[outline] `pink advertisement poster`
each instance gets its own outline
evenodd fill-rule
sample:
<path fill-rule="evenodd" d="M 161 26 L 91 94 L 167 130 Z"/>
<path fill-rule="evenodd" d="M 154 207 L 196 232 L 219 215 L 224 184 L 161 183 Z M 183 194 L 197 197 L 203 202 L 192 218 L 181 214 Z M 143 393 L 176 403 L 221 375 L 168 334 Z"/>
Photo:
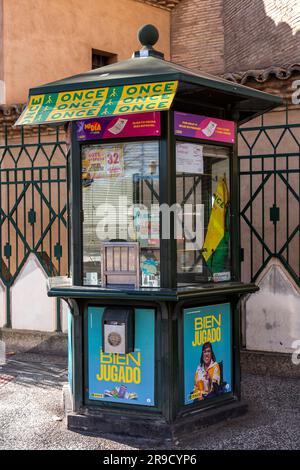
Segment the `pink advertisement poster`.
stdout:
<path fill-rule="evenodd" d="M 120 116 L 114 116 L 77 121 L 77 140 L 82 141 L 100 139 L 129 138 L 127 137 L 160 136 L 160 112 L 150 112 Z"/>
<path fill-rule="evenodd" d="M 228 143 L 235 143 L 235 122 L 233 121 L 224 120 L 210 117 L 178 112 L 174 112 L 174 129 L 175 135 L 202 139 Z"/>

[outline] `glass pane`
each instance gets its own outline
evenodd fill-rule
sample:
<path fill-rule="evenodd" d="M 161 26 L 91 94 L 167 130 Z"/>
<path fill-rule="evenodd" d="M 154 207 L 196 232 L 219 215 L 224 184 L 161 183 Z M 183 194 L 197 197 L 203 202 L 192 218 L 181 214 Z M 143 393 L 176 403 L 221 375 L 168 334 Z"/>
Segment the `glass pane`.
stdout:
<path fill-rule="evenodd" d="M 84 221 L 83 222 L 83 262 L 84 284 L 101 285 L 109 287 L 131 286 L 137 284 L 152 287 L 159 286 L 160 274 L 159 235 L 159 147 L 157 141 L 86 145 L 82 146 L 82 200 Z"/>
<path fill-rule="evenodd" d="M 229 227 L 230 205 L 229 189 L 230 185 L 229 158 L 229 149 L 217 146 L 191 143 L 184 142 L 176 142 L 176 164 L 177 174 L 176 178 L 177 202 L 181 207 L 177 220 L 177 261 L 178 283 L 203 282 L 213 281 L 215 282 L 229 280 L 231 276 Z"/>

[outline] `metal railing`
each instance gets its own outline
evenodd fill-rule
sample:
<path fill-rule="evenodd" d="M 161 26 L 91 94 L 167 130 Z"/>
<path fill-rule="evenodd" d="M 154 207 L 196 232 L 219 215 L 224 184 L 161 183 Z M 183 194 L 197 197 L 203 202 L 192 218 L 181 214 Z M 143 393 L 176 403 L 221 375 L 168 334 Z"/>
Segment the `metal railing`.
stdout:
<path fill-rule="evenodd" d="M 0 278 L 6 289 L 6 326 L 11 327 L 10 295 L 11 287 L 16 281 L 30 254 L 35 254 L 48 276 L 67 274 L 68 264 L 67 205 L 67 152 L 63 129 L 58 127 L 50 132 L 40 126 L 30 133 L 25 133 L 24 127 L 14 132 L 8 125 L 3 128 L 3 136 L 0 142 Z M 57 330 L 61 330 L 60 317 L 60 306 L 58 301 L 57 308 Z"/>
<path fill-rule="evenodd" d="M 285 122 L 281 124 L 264 123 L 267 117 L 262 116 L 258 125 L 251 127 L 243 127 L 239 129 L 239 146 L 241 202 L 240 216 L 242 256 L 242 266 L 245 280 L 255 282 L 269 262 L 271 258 L 277 257 L 299 286 L 300 264 L 299 252 L 300 248 L 300 123 L 289 122 L 289 111 L 287 107 L 285 115 Z"/>

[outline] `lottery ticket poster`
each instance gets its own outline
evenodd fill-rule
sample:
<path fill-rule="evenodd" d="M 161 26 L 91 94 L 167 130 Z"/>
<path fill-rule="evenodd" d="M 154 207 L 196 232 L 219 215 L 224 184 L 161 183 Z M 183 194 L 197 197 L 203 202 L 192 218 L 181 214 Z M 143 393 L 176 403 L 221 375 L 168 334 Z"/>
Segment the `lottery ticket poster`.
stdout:
<path fill-rule="evenodd" d="M 199 115 L 196 115 L 187 113 L 175 112 L 174 115 L 174 129 L 175 135 L 209 140 L 218 142 L 233 143 L 235 142 L 235 122 L 226 120 Z"/>
<path fill-rule="evenodd" d="M 109 139 L 135 137 L 152 136 L 159 136 L 161 127 L 160 122 L 160 112 L 150 112 L 148 113 L 140 113 L 131 115 L 113 116 L 100 118 L 81 120 L 76 122 L 77 141 L 83 141 L 99 139 Z"/>
<path fill-rule="evenodd" d="M 97 145 L 83 147 L 82 152 L 82 178 L 85 180 L 91 180 L 109 177 L 123 176 L 124 172 L 123 144 L 117 144 L 109 147 Z"/>

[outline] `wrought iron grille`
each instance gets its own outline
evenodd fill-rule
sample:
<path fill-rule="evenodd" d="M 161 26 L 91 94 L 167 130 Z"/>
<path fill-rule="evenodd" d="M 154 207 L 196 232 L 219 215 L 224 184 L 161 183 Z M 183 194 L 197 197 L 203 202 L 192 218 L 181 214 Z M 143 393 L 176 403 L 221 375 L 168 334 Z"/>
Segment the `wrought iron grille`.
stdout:
<path fill-rule="evenodd" d="M 241 244 L 242 276 L 245 281 L 255 281 L 266 266 L 272 257 L 278 258 L 299 286 L 300 264 L 299 254 L 300 240 L 300 125 L 297 121 L 296 113 L 292 114 L 287 108 L 285 113 L 282 111 L 275 114 L 262 116 L 253 127 L 240 127 L 239 135 L 240 186 L 241 190 L 240 197 L 241 205 L 240 215 L 241 237 Z M 278 119 L 284 116 L 284 122 L 278 125 Z"/>
<path fill-rule="evenodd" d="M 36 255 L 48 276 L 65 275 L 68 271 L 67 200 L 67 151 L 62 128 L 57 127 L 54 131 L 48 131 L 40 126 L 28 135 L 23 128 L 17 131 L 12 131 L 11 127 L 5 126 L 3 136 L 0 142 L 0 279 L 6 287 L 7 297 L 7 326 L 11 326 L 10 303 L 10 290 L 31 253 Z M 56 329 L 60 330 L 60 322 L 58 317 Z"/>

